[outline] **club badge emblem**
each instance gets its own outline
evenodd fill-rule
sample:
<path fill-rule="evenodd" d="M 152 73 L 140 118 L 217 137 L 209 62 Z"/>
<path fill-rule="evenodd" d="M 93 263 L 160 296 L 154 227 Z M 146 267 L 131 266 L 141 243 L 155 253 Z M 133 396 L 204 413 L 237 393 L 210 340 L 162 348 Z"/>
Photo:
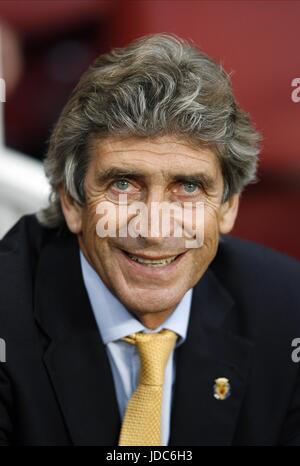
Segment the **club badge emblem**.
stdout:
<path fill-rule="evenodd" d="M 215 379 L 214 390 L 214 397 L 218 400 L 224 400 L 229 397 L 231 393 L 231 389 L 230 384 L 228 379 L 224 377 L 220 377 L 220 378 Z"/>

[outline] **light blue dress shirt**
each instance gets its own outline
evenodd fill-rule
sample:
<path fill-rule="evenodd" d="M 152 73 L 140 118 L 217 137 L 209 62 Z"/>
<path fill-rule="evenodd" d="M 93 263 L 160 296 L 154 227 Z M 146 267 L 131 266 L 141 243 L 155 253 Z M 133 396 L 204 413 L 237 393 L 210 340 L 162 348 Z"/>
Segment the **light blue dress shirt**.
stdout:
<path fill-rule="evenodd" d="M 175 349 L 185 341 L 190 313 L 192 294 L 192 289 L 188 290 L 176 308 L 163 324 L 154 330 L 148 329 L 126 309 L 122 303 L 116 298 L 106 286 L 80 251 L 81 265 L 84 283 L 88 294 L 91 305 L 101 336 L 106 348 L 112 371 L 121 419 L 123 418 L 128 402 L 137 386 L 139 378 L 140 361 L 135 345 L 119 340 L 125 336 L 140 331 L 152 333 L 158 332 L 163 328 L 170 329 L 179 335 Z M 175 360 L 173 351 L 170 355 L 167 363 L 163 390 L 161 426 L 162 432 L 161 445 L 167 446 L 169 439 L 171 406 L 175 376 Z"/>

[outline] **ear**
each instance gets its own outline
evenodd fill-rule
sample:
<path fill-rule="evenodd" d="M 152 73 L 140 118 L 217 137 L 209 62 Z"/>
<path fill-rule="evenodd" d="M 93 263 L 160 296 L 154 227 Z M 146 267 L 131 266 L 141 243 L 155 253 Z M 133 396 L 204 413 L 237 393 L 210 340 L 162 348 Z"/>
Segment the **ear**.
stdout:
<path fill-rule="evenodd" d="M 75 234 L 80 234 L 82 229 L 82 209 L 80 205 L 66 193 L 64 188 L 62 185 L 59 189 L 60 199 L 61 205 L 65 220 L 67 224 L 70 231 Z"/>
<path fill-rule="evenodd" d="M 233 194 L 227 201 L 222 204 L 220 209 L 219 224 L 219 232 L 222 234 L 226 234 L 230 232 L 234 226 L 238 211 L 240 194 Z"/>

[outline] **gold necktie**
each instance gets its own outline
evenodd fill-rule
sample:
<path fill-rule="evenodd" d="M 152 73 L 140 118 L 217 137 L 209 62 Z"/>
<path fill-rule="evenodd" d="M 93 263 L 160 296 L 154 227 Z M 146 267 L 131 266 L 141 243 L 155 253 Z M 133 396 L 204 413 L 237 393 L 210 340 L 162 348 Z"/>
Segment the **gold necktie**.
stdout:
<path fill-rule="evenodd" d="M 170 354 L 176 343 L 177 334 L 168 329 L 164 329 L 157 333 L 136 333 L 122 339 L 129 343 L 136 344 L 140 358 L 141 364 L 139 383 L 136 389 L 128 403 L 123 420 L 119 442 L 119 446 L 157 446 L 161 445 L 161 416 L 162 398 L 165 368 Z"/>

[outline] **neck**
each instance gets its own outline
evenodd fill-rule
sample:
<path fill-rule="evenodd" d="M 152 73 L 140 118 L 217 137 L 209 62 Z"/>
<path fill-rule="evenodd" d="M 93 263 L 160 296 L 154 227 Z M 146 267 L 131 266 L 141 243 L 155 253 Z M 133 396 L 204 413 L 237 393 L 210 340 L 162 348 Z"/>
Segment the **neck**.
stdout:
<path fill-rule="evenodd" d="M 172 313 L 174 311 L 175 307 L 172 308 L 167 310 L 165 310 L 160 312 L 152 313 L 134 314 L 143 325 L 147 328 L 151 330 L 154 330 L 164 323 L 167 319 Z"/>

